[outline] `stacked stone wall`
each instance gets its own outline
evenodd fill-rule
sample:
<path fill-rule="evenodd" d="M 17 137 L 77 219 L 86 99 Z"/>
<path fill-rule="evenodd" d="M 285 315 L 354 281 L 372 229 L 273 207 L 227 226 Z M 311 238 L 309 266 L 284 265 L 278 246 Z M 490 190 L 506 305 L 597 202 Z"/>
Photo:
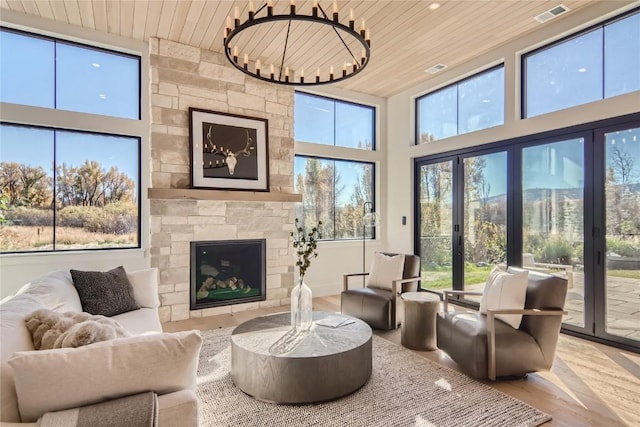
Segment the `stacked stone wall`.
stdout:
<path fill-rule="evenodd" d="M 294 258 L 289 242 L 289 231 L 293 229 L 294 206 L 291 202 L 234 201 L 164 199 L 151 199 L 150 204 L 151 226 L 151 264 L 160 269 L 160 315 L 163 322 L 228 313 L 262 307 L 269 307 L 289 304 L 289 289 L 293 286 Z M 188 189 L 190 180 L 189 107 L 268 119 L 269 177 L 269 188 L 272 192 L 293 193 L 294 142 L 293 137 L 293 90 L 252 79 L 227 64 L 224 55 L 171 41 L 154 38 L 150 40 L 151 88 L 151 187 L 156 188 Z M 190 241 L 253 239 L 266 238 L 267 275 L 266 280 L 267 292 L 266 301 L 226 306 L 190 311 Z"/>

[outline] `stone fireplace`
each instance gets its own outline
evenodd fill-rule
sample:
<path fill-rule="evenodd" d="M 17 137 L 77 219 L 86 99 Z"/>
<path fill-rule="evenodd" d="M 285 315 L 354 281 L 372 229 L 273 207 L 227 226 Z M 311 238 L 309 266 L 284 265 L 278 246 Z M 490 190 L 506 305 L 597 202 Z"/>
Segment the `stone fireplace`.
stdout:
<path fill-rule="evenodd" d="M 266 297 L 266 239 L 261 239 L 247 240 L 203 241 L 191 242 L 190 247 L 190 309 L 194 310 L 227 305 L 259 301 L 264 301 Z"/>
<path fill-rule="evenodd" d="M 150 162 L 151 186 L 148 190 L 151 232 L 150 257 L 151 265 L 160 269 L 160 317 L 163 322 L 225 314 L 257 308 L 287 305 L 294 280 L 294 257 L 289 238 L 294 222 L 294 204 L 302 198 L 294 193 L 293 178 L 294 154 L 293 127 L 293 89 L 265 83 L 249 78 L 226 64 L 225 55 L 153 37 L 150 42 L 151 84 L 151 141 Z M 225 191 L 210 189 L 189 189 L 190 173 L 190 156 L 188 107 L 268 119 L 269 192 Z M 233 304 L 202 307 L 191 303 L 191 241 L 229 241 L 263 239 L 265 243 L 265 286 L 264 299 Z"/>

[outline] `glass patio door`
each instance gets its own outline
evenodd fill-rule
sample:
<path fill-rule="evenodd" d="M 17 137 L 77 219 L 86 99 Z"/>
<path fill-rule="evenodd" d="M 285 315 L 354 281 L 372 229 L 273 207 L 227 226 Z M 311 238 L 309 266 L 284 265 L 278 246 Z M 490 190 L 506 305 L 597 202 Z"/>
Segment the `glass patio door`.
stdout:
<path fill-rule="evenodd" d="M 422 287 L 439 290 L 452 288 L 453 278 L 453 263 L 452 254 L 453 240 L 452 236 L 453 224 L 453 175 L 454 159 L 439 162 L 420 165 L 416 171 L 417 183 L 416 188 L 418 193 L 416 208 L 417 212 L 418 242 L 421 258 Z"/>
<path fill-rule="evenodd" d="M 464 289 L 470 291 L 482 291 L 491 270 L 496 265 L 506 265 L 507 261 L 507 155 L 506 151 L 463 158 L 464 176 L 464 184 L 463 227 L 464 242 Z M 479 298 L 469 297 L 467 299 L 479 301 Z"/>
<path fill-rule="evenodd" d="M 604 197 L 605 245 L 603 266 L 604 270 L 604 298 L 600 299 L 603 306 L 597 307 L 596 333 L 625 342 L 635 341 L 636 345 L 640 340 L 640 127 L 604 132 L 605 167 L 604 172 Z"/>
<path fill-rule="evenodd" d="M 522 149 L 522 201 L 521 205 L 522 225 L 522 266 L 530 270 L 547 272 L 564 277 L 568 280 L 568 292 L 565 307 L 568 313 L 564 318 L 564 323 L 581 328 L 585 328 L 585 293 L 583 267 L 584 263 L 584 214 L 585 138 L 580 137 L 527 147 Z"/>

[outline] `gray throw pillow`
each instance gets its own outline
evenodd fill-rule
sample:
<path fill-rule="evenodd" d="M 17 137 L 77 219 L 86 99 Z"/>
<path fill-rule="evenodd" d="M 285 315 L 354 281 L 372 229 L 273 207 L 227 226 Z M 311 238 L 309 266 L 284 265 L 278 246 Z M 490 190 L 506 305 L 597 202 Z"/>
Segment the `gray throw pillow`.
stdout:
<path fill-rule="evenodd" d="M 112 316 L 140 308 L 135 300 L 132 286 L 123 267 L 121 266 L 106 272 L 102 272 L 70 270 L 75 287 L 78 292 L 83 311 L 95 315 Z"/>

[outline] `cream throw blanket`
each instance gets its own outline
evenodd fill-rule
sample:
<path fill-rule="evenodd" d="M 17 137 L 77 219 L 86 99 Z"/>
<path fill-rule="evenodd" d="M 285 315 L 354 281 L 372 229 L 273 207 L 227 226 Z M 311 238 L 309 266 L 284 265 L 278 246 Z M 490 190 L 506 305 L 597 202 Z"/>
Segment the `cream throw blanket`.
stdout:
<path fill-rule="evenodd" d="M 38 427 L 158 427 L 158 405 L 156 393 L 146 392 L 100 403 L 67 410 L 46 413 L 37 421 Z"/>

